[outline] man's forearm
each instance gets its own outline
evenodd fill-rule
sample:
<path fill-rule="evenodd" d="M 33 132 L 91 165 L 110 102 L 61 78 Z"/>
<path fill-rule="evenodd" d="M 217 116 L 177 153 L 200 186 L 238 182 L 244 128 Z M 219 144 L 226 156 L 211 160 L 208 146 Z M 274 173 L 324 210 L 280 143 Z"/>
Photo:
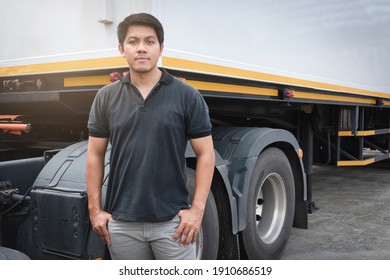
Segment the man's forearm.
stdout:
<path fill-rule="evenodd" d="M 88 203 L 89 211 L 92 212 L 101 211 L 101 191 L 103 182 L 104 170 L 104 158 L 94 155 L 88 155 L 86 170 L 86 179 L 88 199 Z"/>
<path fill-rule="evenodd" d="M 202 154 L 197 157 L 197 162 L 195 174 L 195 188 L 194 197 L 192 203 L 192 207 L 195 207 L 203 211 L 205 207 L 208 195 L 210 190 L 214 169 L 215 164 L 215 160 L 214 151 L 212 152 Z"/>

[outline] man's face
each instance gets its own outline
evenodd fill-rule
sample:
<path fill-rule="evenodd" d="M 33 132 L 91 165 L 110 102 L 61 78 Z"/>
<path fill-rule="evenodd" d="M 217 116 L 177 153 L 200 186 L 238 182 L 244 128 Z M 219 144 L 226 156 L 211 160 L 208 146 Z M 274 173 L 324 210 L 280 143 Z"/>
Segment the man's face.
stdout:
<path fill-rule="evenodd" d="M 162 53 L 163 45 L 160 45 L 157 37 L 156 33 L 152 27 L 140 25 L 129 26 L 123 45 L 119 44 L 118 48 L 123 57 L 125 57 L 130 67 L 131 71 L 141 73 L 148 73 L 156 67 L 158 60 Z"/>

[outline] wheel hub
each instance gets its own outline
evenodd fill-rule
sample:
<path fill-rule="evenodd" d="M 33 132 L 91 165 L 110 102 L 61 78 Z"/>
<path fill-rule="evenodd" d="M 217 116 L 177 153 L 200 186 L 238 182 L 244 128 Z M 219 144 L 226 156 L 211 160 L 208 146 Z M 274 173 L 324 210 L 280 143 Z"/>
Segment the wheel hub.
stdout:
<path fill-rule="evenodd" d="M 260 187 L 257 195 L 256 204 L 256 222 L 257 232 L 262 241 L 266 244 L 271 244 L 277 239 L 281 232 L 285 220 L 287 203 L 287 197 L 284 183 L 280 175 L 276 173 L 271 173 L 265 178 Z"/>

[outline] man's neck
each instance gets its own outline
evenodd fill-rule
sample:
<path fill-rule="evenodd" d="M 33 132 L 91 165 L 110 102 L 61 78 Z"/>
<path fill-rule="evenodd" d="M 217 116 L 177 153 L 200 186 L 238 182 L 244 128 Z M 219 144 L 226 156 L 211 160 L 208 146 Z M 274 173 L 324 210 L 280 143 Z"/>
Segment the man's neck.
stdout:
<path fill-rule="evenodd" d="M 133 71 L 130 71 L 131 79 L 132 84 L 133 84 L 139 89 L 153 87 L 157 84 L 160 79 L 162 74 L 161 70 L 156 67 L 152 70 L 146 73 L 141 73 Z"/>

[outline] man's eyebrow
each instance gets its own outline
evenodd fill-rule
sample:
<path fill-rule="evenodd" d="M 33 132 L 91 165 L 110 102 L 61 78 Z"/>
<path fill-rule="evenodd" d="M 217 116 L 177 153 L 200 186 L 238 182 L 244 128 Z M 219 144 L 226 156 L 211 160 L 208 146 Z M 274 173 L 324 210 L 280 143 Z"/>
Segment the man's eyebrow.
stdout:
<path fill-rule="evenodd" d="M 138 37 L 134 36 L 129 36 L 125 39 L 127 40 L 132 39 L 138 39 Z"/>
<path fill-rule="evenodd" d="M 127 40 L 132 39 L 139 39 L 139 37 L 134 35 L 131 35 L 126 38 Z M 157 36 L 155 35 L 150 35 L 145 37 L 147 38 L 145 39 L 157 39 Z"/>

